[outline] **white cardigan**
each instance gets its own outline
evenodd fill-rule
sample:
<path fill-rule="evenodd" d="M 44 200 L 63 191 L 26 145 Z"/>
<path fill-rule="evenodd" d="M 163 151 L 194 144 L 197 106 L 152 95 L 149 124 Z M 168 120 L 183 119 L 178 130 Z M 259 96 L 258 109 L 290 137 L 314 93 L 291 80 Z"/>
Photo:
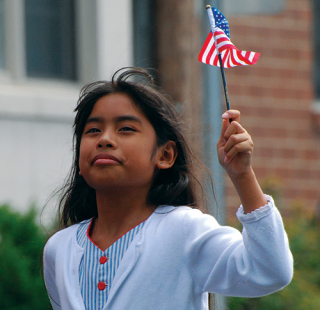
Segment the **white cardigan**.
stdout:
<path fill-rule="evenodd" d="M 131 243 L 120 264 L 113 281 L 108 300 L 103 310 L 150 310 L 163 309 L 168 310 L 207 309 L 208 299 L 207 291 L 229 296 L 256 297 L 272 293 L 282 288 L 290 282 L 293 274 L 293 261 L 281 217 L 270 197 L 269 204 L 249 214 L 244 214 L 241 206 L 237 214 L 244 227 L 242 236 L 235 228 L 219 225 L 213 217 L 198 210 L 185 207 L 159 206 L 149 218 L 142 229 Z M 54 309 L 75 310 L 85 310 L 80 290 L 79 279 L 79 264 L 84 251 L 78 244 L 76 238 L 79 223 L 58 232 L 49 239 L 44 250 L 44 275 L 46 287 Z"/>

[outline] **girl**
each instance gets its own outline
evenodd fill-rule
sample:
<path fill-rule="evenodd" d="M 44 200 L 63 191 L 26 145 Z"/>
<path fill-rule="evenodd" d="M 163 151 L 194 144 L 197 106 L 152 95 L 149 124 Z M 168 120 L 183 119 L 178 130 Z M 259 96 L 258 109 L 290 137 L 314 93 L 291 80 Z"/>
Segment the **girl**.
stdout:
<path fill-rule="evenodd" d="M 153 85 L 147 73 L 141 69 L 132 68 L 112 78 L 112 82 L 96 82 L 83 88 L 76 110 L 74 129 L 74 164 L 60 205 L 62 209 L 61 230 L 50 238 L 44 249 L 44 276 L 48 294 L 54 309 L 117 309 L 137 309 L 141 310 L 160 309 L 208 309 L 208 291 L 229 296 L 257 297 L 279 290 L 291 281 L 293 270 L 292 257 L 280 215 L 273 202 L 272 198 L 263 194 L 251 167 L 253 144 L 250 136 L 239 123 L 240 112 L 231 110 L 224 113 L 221 136 L 217 144 L 218 157 L 237 190 L 242 203 L 236 215 L 244 226 L 242 235 L 233 228 L 220 226 L 214 218 L 192 208 L 199 204 L 192 169 L 191 152 L 182 133 L 177 114 L 168 99 Z M 149 83 L 128 81 L 131 76 L 149 78 Z"/>

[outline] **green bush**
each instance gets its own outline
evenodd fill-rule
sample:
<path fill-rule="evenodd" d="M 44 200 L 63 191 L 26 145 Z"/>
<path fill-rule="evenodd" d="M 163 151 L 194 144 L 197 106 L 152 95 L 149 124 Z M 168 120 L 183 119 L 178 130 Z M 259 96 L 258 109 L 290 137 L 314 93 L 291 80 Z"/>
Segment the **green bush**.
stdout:
<path fill-rule="evenodd" d="M 35 221 L 36 216 L 36 212 L 33 208 L 25 215 L 12 211 L 7 205 L 0 206 L 0 268 L 1 272 L 0 281 L 0 296 L 1 304 L 0 308 L 3 310 L 35 310 L 52 309 L 48 299 L 41 274 L 41 253 L 46 240 L 45 235 Z"/>
<path fill-rule="evenodd" d="M 305 310 L 320 310 L 320 224 L 316 217 L 305 212 L 303 206 L 294 206 L 291 217 L 285 219 L 285 225 L 290 241 L 290 246 L 294 259 L 294 276 L 292 282 L 284 289 L 276 293 L 260 298 L 246 299 L 248 298 L 229 298 L 229 302 L 228 309 L 233 310 Z"/>

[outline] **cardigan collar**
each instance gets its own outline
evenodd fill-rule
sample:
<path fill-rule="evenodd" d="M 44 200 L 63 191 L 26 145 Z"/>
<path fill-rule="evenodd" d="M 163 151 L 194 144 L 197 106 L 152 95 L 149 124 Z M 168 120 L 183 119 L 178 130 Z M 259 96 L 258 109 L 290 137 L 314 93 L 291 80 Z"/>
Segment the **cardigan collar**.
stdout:
<path fill-rule="evenodd" d="M 177 208 L 173 206 L 163 205 L 159 205 L 146 221 L 146 223 L 135 237 L 125 253 L 120 263 L 114 278 L 112 287 L 109 293 L 108 300 L 103 310 L 109 309 L 109 307 L 112 302 L 114 296 L 117 292 L 121 285 L 126 279 L 138 260 L 140 255 L 143 251 L 143 244 L 146 230 L 149 229 L 153 230 L 159 221 L 168 213 L 176 209 Z M 75 231 L 73 235 L 73 244 L 76 243 L 76 250 L 73 254 L 73 262 L 74 266 L 77 266 L 73 274 L 74 280 L 78 280 L 79 275 L 78 272 L 78 267 L 84 250 L 78 243 L 76 239 L 76 234 L 77 228 L 74 227 Z M 79 295 L 80 289 L 80 285 L 74 288 L 77 292 L 79 303 L 79 307 L 83 308 L 83 300 Z M 90 219 L 80 222 L 83 223 L 92 220 Z M 79 224 L 74 226 L 78 227 Z"/>

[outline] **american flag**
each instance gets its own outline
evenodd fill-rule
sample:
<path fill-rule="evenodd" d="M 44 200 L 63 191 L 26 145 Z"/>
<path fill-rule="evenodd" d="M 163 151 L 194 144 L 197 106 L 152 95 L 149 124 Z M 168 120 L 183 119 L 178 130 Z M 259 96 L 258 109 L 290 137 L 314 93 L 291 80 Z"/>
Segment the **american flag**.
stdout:
<path fill-rule="evenodd" d="M 223 66 L 224 68 L 228 68 L 237 66 L 248 65 L 252 65 L 256 63 L 260 55 L 259 53 L 243 51 L 237 49 L 230 40 L 229 26 L 227 20 L 220 11 L 215 8 L 212 8 L 214 18 L 215 22 L 215 27 L 209 34 L 200 52 L 198 59 L 199 61 L 207 64 L 216 66 L 220 67 L 215 40 L 216 39 L 218 50 L 221 55 Z"/>

